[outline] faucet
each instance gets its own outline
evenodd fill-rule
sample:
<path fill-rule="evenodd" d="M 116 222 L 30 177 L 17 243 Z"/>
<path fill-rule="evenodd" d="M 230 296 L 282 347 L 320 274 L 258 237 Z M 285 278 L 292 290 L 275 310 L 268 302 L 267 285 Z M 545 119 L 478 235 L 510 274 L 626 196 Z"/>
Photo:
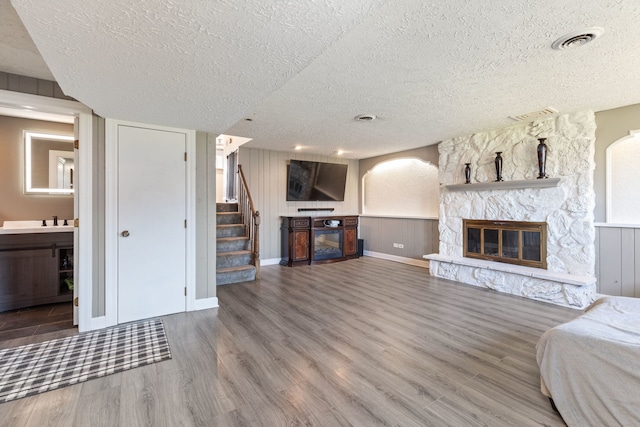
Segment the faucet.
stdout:
<path fill-rule="evenodd" d="M 58 226 L 58 218 L 55 214 L 53 217 L 53 226 Z"/>

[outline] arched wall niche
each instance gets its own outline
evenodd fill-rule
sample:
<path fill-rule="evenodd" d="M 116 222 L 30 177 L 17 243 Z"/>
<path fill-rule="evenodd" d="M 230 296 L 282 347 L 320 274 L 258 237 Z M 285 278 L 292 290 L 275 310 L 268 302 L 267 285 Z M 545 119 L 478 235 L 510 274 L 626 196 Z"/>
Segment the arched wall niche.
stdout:
<path fill-rule="evenodd" d="M 364 215 L 374 215 L 400 217 L 438 218 L 439 209 L 439 189 L 438 168 L 430 162 L 425 161 L 416 157 L 405 157 L 380 162 L 376 164 L 362 176 L 362 211 Z"/>
<path fill-rule="evenodd" d="M 640 178 L 640 130 L 631 130 L 628 135 L 617 140 L 607 147 L 606 152 L 606 223 L 621 224 L 640 224 L 640 194 L 637 189 Z"/>

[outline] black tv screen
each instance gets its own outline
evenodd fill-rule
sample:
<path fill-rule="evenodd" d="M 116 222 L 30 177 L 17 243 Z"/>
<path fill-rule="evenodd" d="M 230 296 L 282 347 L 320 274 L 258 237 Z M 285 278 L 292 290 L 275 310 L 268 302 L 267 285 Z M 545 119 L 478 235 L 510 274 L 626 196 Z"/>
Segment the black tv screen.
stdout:
<path fill-rule="evenodd" d="M 324 163 L 320 162 L 293 160 L 290 160 L 287 176 L 287 201 L 344 201 L 344 197 L 348 165 L 344 164 Z"/>

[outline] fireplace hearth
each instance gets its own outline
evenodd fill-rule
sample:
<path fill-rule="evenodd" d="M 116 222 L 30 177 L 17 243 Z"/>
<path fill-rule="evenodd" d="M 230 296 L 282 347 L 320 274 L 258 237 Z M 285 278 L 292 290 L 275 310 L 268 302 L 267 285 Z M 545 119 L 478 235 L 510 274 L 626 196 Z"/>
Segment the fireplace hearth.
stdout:
<path fill-rule="evenodd" d="M 547 224 L 543 222 L 476 220 L 463 219 L 464 248 L 463 253 L 465 257 L 476 258 L 545 269 L 547 268 L 546 259 Z"/>

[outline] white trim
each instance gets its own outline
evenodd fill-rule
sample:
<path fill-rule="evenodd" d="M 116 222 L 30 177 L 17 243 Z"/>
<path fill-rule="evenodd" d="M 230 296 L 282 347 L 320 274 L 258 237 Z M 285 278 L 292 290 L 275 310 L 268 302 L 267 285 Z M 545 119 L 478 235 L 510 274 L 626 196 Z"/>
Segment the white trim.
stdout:
<path fill-rule="evenodd" d="M 187 290 L 186 307 L 186 311 L 191 311 L 196 310 L 196 259 L 197 255 L 196 246 L 196 134 L 195 130 L 184 130 L 186 137 L 186 150 L 187 154 L 186 169 L 186 214 L 187 218 L 186 241 L 186 284 Z"/>
<path fill-rule="evenodd" d="M 195 190 L 196 174 L 195 166 L 196 152 L 196 134 L 194 130 L 190 130 L 138 123 L 112 119 L 105 119 L 105 300 L 106 326 L 116 325 L 118 321 L 117 299 L 118 248 L 117 243 L 118 181 L 118 126 L 137 127 L 156 130 L 181 133 L 185 133 L 187 154 L 186 169 L 186 213 L 187 219 L 186 242 L 186 279 L 187 295 L 185 301 L 185 311 L 192 311 L 197 309 L 196 300 L 196 234 L 195 226 L 196 222 Z"/>
<path fill-rule="evenodd" d="M 78 117 L 78 138 L 80 146 L 78 164 L 77 195 L 79 203 L 78 217 L 82 219 L 82 226 L 78 228 L 78 247 L 76 251 L 81 255 L 76 257 L 76 261 L 79 305 L 78 310 L 79 315 L 78 328 L 81 333 L 93 329 L 92 318 L 92 297 L 94 284 L 92 278 L 94 249 L 92 212 L 93 190 L 92 160 L 93 154 L 93 126 L 92 109 L 76 101 L 72 101 L 4 90 L 0 90 L 0 104 L 6 107 L 23 109 L 25 105 L 30 106 L 32 110 L 70 116 Z"/>
<path fill-rule="evenodd" d="M 634 228 L 632 229 L 640 228 L 640 224 L 629 224 L 609 223 L 601 223 L 598 222 L 594 223 L 595 228 L 596 227 L 611 228 Z"/>
<path fill-rule="evenodd" d="M 437 221 L 440 219 L 437 217 L 433 217 L 411 216 L 389 215 L 366 214 L 363 214 L 359 216 L 362 218 L 377 218 L 398 219 L 421 220 L 433 220 Z"/>
<path fill-rule="evenodd" d="M 108 326 L 105 315 L 100 317 L 92 318 L 91 322 L 91 326 L 89 330 L 93 330 L 102 329 Z"/>
<path fill-rule="evenodd" d="M 278 265 L 280 263 L 281 259 L 282 258 L 272 258 L 270 259 L 260 259 L 260 266 Z"/>
<path fill-rule="evenodd" d="M 74 257 L 80 261 L 76 265 L 79 271 L 75 274 L 79 285 L 77 295 L 79 301 L 78 310 L 79 321 L 78 325 L 79 333 L 94 329 L 92 321 L 93 291 L 96 284 L 92 282 L 94 269 L 93 260 L 97 242 L 93 241 L 94 228 L 93 219 L 93 202 L 94 198 L 93 191 L 94 184 L 93 179 L 93 159 L 94 155 L 93 132 L 93 118 L 91 112 L 87 113 L 80 113 L 78 119 L 78 136 L 79 144 L 78 155 L 76 196 L 78 200 L 78 217 L 81 222 L 78 228 L 78 244 L 79 248 L 75 249 L 81 255 Z"/>
<path fill-rule="evenodd" d="M 428 269 L 429 265 L 427 261 L 420 260 L 412 258 L 397 256 L 389 254 L 374 252 L 366 250 L 363 252 L 364 256 L 368 256 L 383 259 L 402 263 L 416 266 Z"/>
<path fill-rule="evenodd" d="M 206 298 L 198 299 L 194 300 L 194 304 L 195 310 L 201 310 L 219 307 L 218 302 L 218 298 L 216 297 L 209 297 L 211 298 Z"/>
<path fill-rule="evenodd" d="M 112 326 L 117 324 L 117 257 L 118 253 L 117 238 L 117 204 L 118 148 L 117 144 L 118 136 L 118 122 L 111 119 L 105 119 L 105 286 L 105 326 Z"/>
<path fill-rule="evenodd" d="M 24 109 L 28 105 L 30 110 L 47 112 L 52 113 L 70 116 L 78 116 L 78 114 L 92 114 L 92 110 L 88 107 L 76 101 L 67 100 L 42 96 L 4 90 L 0 90 L 0 105 L 11 108 Z"/>
<path fill-rule="evenodd" d="M 615 141 L 606 148 L 605 177 L 605 221 L 609 224 L 612 220 L 612 201 L 611 194 L 612 184 L 610 174 L 612 170 L 611 161 L 611 148 L 620 143 L 626 141 L 640 137 L 640 129 L 638 130 L 630 130 L 628 135 Z"/>

